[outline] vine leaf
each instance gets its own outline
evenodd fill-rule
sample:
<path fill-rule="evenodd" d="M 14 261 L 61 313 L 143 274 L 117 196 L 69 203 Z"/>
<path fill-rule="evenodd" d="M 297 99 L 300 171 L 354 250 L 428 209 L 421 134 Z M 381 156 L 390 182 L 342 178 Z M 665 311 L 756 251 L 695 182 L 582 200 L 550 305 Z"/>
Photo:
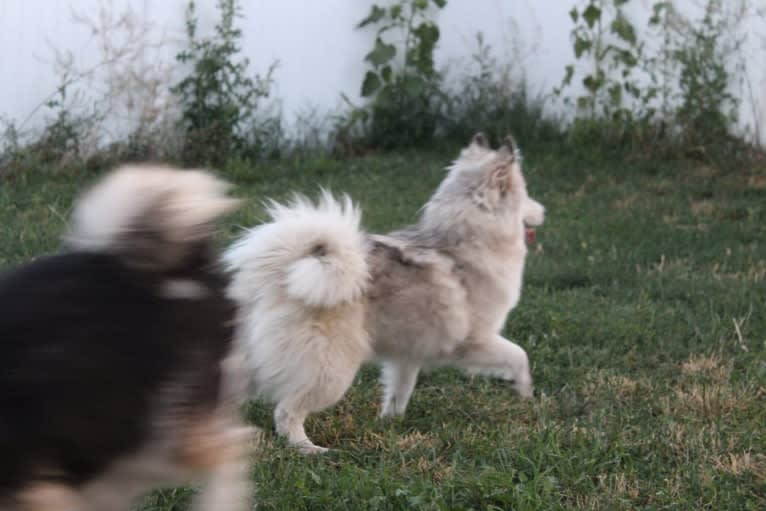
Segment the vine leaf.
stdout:
<path fill-rule="evenodd" d="M 370 12 L 366 18 L 359 22 L 356 28 L 362 28 L 366 26 L 377 22 L 384 18 L 386 11 L 382 8 L 376 5 L 373 5 Z"/>
<path fill-rule="evenodd" d="M 589 28 L 593 28 L 596 22 L 600 19 L 602 12 L 600 8 L 593 4 L 590 4 L 582 13 L 583 18 L 585 19 L 587 24 Z"/>
<path fill-rule="evenodd" d="M 396 53 L 396 48 L 394 45 L 385 43 L 379 38 L 375 41 L 375 48 L 365 56 L 365 60 L 371 63 L 376 68 L 381 66 L 387 63 L 393 59 Z"/>
<path fill-rule="evenodd" d="M 365 75 L 362 85 L 361 92 L 362 97 L 368 97 L 372 95 L 379 89 L 381 85 L 381 81 L 377 74 L 372 71 L 368 71 Z"/>
<path fill-rule="evenodd" d="M 574 48 L 575 56 L 579 59 L 581 55 L 592 48 L 592 43 L 590 40 L 579 37 L 575 37 Z"/>
<path fill-rule="evenodd" d="M 625 16 L 620 13 L 613 21 L 611 25 L 611 31 L 623 40 L 633 45 L 637 42 L 636 32 L 634 26 L 629 22 Z"/>

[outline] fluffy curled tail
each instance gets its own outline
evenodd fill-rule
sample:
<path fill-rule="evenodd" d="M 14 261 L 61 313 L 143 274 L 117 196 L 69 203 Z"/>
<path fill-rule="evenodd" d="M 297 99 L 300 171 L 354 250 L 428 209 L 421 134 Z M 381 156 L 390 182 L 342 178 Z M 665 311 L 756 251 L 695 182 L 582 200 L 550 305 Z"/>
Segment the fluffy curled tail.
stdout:
<path fill-rule="evenodd" d="M 162 166 L 142 165 L 129 165 L 117 168 L 83 194 L 76 202 L 69 231 L 64 240 L 69 248 L 82 251 L 107 253 L 117 256 L 129 265 L 153 271 L 171 271 L 184 264 L 212 238 L 215 228 L 215 220 L 236 207 L 239 201 L 227 196 L 229 185 L 203 170 L 185 170 Z"/>
<path fill-rule="evenodd" d="M 315 203 L 303 196 L 296 195 L 288 204 L 269 202 L 267 209 L 271 221 L 251 229 L 224 254 L 224 262 L 234 274 L 231 290 L 232 297 L 243 303 L 258 299 L 258 290 L 266 286 L 283 288 L 288 297 L 312 307 L 330 307 L 355 300 L 361 296 L 368 282 L 368 271 L 365 254 L 365 236 L 360 227 L 361 214 L 347 195 L 339 200 L 323 189 L 320 199 Z"/>

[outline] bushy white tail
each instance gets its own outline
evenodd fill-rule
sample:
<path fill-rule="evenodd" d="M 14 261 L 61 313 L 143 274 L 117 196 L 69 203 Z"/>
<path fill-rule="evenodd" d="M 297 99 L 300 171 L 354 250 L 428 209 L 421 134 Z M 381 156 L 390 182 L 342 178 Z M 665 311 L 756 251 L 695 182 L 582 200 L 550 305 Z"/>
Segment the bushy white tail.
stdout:
<path fill-rule="evenodd" d="M 368 271 L 365 255 L 365 236 L 360 227 L 361 213 L 346 194 L 338 201 L 327 190 L 322 190 L 321 198 L 315 203 L 303 196 L 297 195 L 287 205 L 271 201 L 267 208 L 271 221 L 250 230 L 225 253 L 224 262 L 234 274 L 231 290 L 231 296 L 242 303 L 252 302 L 260 297 L 252 291 L 264 286 L 280 286 L 289 298 L 301 301 L 311 307 L 329 307 L 353 301 L 362 296 L 368 281 Z"/>
<path fill-rule="evenodd" d="M 227 196 L 229 185 L 203 170 L 190 170 L 148 165 L 129 165 L 117 168 L 81 196 L 75 204 L 69 231 L 65 238 L 66 245 L 75 250 L 110 253 L 123 259 L 130 264 L 160 271 L 168 270 L 181 263 L 193 247 L 212 236 L 217 218 L 235 208 L 239 201 Z"/>

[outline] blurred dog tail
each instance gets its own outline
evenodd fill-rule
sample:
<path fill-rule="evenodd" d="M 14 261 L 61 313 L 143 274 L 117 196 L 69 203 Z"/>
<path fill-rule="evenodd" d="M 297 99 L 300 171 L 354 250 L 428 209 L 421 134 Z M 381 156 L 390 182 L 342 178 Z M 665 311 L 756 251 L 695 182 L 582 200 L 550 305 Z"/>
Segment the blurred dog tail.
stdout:
<path fill-rule="evenodd" d="M 233 210 L 239 201 L 226 195 L 230 186 L 206 171 L 147 165 L 130 165 L 117 168 L 79 197 L 75 204 L 69 230 L 64 239 L 65 245 L 72 250 L 112 254 L 130 266 L 158 272 L 169 271 L 182 267 L 212 240 L 219 217 Z"/>
<path fill-rule="evenodd" d="M 241 302 L 257 300 L 257 290 L 264 285 L 283 289 L 288 298 L 300 301 L 310 307 L 330 307 L 354 301 L 362 295 L 367 286 L 369 275 L 366 261 L 365 234 L 360 227 L 361 213 L 348 196 L 337 199 L 328 191 L 322 190 L 320 199 L 315 203 L 304 196 L 297 195 L 289 202 L 284 204 L 272 201 L 266 205 L 271 221 L 250 230 L 225 253 L 224 262 L 234 274 L 231 290 L 232 297 Z"/>

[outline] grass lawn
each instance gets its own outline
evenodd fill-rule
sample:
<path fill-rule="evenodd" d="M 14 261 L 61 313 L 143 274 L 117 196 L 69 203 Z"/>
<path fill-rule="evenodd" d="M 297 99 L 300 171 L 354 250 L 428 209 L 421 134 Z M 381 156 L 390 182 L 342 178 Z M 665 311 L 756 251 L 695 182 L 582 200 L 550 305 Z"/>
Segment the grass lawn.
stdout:
<path fill-rule="evenodd" d="M 305 458 L 289 450 L 274 436 L 270 405 L 251 402 L 245 409 L 248 419 L 266 429 L 264 445 L 254 456 L 253 472 L 260 510 L 467 509 L 483 510 L 560 509 L 766 509 L 766 172 L 762 167 L 728 171 L 698 164 L 575 158 L 556 151 L 528 151 L 524 163 L 531 194 L 548 207 L 548 218 L 530 252 L 521 304 L 511 314 L 504 333 L 528 350 L 536 383 L 536 398 L 525 403 L 513 395 L 507 384 L 442 369 L 421 375 L 405 418 L 388 422 L 377 419 L 379 392 L 376 367 L 365 368 L 341 404 L 308 420 L 307 431 L 315 442 L 335 448 L 321 457 Z M 232 164 L 224 173 L 237 184 L 237 194 L 252 200 L 227 223 L 222 242 L 260 218 L 260 197 L 283 197 L 291 190 L 314 192 L 319 184 L 347 192 L 364 206 L 366 227 L 380 232 L 409 223 L 438 183 L 453 153 L 406 153 L 345 161 L 309 160 L 248 166 Z M 40 170 L 0 182 L 0 268 L 55 249 L 75 191 L 93 175 L 56 175 Z M 189 489 L 157 493 L 145 501 L 143 510 L 184 510 Z"/>

